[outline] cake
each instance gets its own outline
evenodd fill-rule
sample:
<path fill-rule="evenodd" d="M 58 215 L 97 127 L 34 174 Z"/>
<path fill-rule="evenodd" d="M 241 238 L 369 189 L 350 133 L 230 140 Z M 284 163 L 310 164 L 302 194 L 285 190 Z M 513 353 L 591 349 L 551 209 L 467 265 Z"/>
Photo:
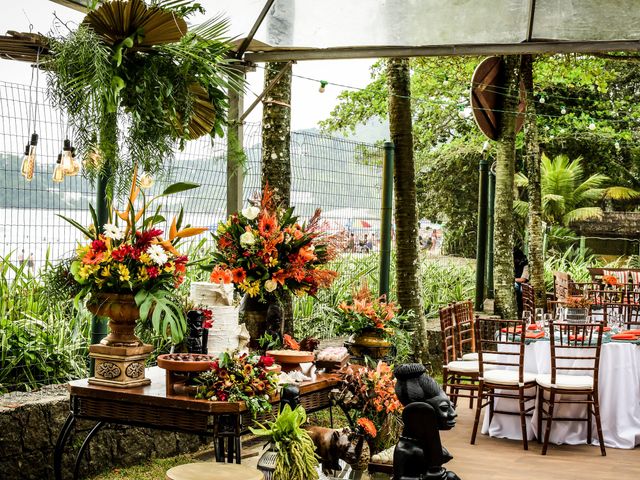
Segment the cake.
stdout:
<path fill-rule="evenodd" d="M 192 282 L 190 293 L 190 300 L 195 304 L 212 311 L 213 325 L 209 330 L 207 346 L 209 354 L 217 355 L 224 352 L 238 349 L 241 331 L 239 323 L 239 308 L 233 304 L 234 284 L 221 284 L 205 282 Z"/>

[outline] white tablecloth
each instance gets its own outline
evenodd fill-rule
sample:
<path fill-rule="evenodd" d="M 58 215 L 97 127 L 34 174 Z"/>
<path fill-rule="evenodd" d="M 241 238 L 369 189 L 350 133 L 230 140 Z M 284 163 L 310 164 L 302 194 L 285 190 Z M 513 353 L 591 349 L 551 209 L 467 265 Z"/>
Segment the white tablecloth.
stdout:
<path fill-rule="evenodd" d="M 599 394 L 601 418 L 604 440 L 607 447 L 631 449 L 640 444 L 640 345 L 620 342 L 602 344 L 599 378 Z M 493 420 L 489 426 L 488 408 L 486 409 L 481 433 L 495 437 L 521 440 L 520 416 L 494 414 Z M 554 421 L 551 429 L 550 442 L 557 444 L 587 444 L 587 423 Z M 525 347 L 525 371 L 533 373 L 550 373 L 550 343 L 546 341 L 535 341 Z M 571 404 L 556 404 L 554 408 L 554 416 L 574 417 L 581 416 L 586 418 L 586 406 Z M 496 409 L 518 412 L 517 401 L 509 399 L 497 399 Z M 530 440 L 537 437 L 537 407 L 533 417 L 527 417 L 527 435 Z M 597 444 L 597 432 L 594 421 L 592 432 L 593 436 L 593 443 Z M 543 422 L 541 435 L 544 435 L 545 422 Z"/>

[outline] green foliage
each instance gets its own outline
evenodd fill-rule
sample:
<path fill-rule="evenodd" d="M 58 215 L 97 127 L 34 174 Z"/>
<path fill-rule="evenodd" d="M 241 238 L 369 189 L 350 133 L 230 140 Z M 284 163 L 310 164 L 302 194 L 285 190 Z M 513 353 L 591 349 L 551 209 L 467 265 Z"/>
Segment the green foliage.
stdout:
<path fill-rule="evenodd" d="M 201 134 L 194 134 L 190 125 L 205 116 L 213 120 L 212 136 L 221 135 L 227 106 L 226 87 L 240 88 L 239 76 L 230 68 L 232 60 L 228 57 L 227 20 L 217 17 L 193 28 L 176 43 L 138 48 L 145 35 L 140 31 L 113 46 L 84 23 L 67 36 L 50 39 L 50 54 L 45 61 L 49 77 L 49 95 L 53 103 L 67 113 L 74 132 L 74 142 L 79 158 L 86 158 L 98 151 L 100 161 L 85 161 L 85 170 L 92 181 L 100 171 L 110 172 L 110 185 L 124 187 L 135 165 L 149 173 L 159 173 L 166 162 L 172 159 L 176 142 L 183 148 L 185 141 Z M 181 17 L 203 10 L 200 5 L 191 1 L 168 1 L 152 3 Z M 208 102 L 211 109 L 197 111 L 202 102 Z"/>
<path fill-rule="evenodd" d="M 557 271 L 568 273 L 574 282 L 586 282 L 590 281 L 590 277 L 588 268 L 601 266 L 600 259 L 587 251 L 583 252 L 574 247 L 570 247 L 563 252 L 552 251 L 547 254 L 544 265 L 544 272 L 545 286 L 547 291 L 553 291 L 553 274 Z"/>
<path fill-rule="evenodd" d="M 289 405 L 285 405 L 274 422 L 268 422 L 266 426 L 260 425 L 258 429 L 249 427 L 254 436 L 267 437 L 273 444 L 277 452 L 276 465 L 273 474 L 274 480 L 311 480 L 318 479 L 316 468 L 318 461 L 318 457 L 315 452 L 315 446 L 310 436 L 302 427 L 306 421 L 307 416 L 303 406 L 298 406 L 293 411 Z"/>
<path fill-rule="evenodd" d="M 19 266 L 12 264 L 8 258 L 0 257 L 0 391 L 31 389 L 47 384 L 63 382 L 86 375 L 87 370 L 89 325 L 90 314 L 86 310 L 74 311 L 71 298 L 61 298 L 55 295 L 55 289 L 30 274 L 25 263 Z M 47 261 L 44 272 L 50 272 L 55 267 Z"/>
<path fill-rule="evenodd" d="M 549 224 L 567 226 L 573 222 L 602 217 L 603 211 L 601 206 L 604 201 L 626 201 L 637 198 L 640 194 L 632 189 L 620 186 L 604 187 L 610 181 L 609 177 L 603 174 L 594 174 L 585 179 L 581 156 L 571 161 L 566 155 L 559 155 L 552 159 L 543 154 L 541 164 L 541 180 L 542 210 L 543 220 Z M 528 202 L 522 199 L 514 201 L 514 207 L 521 216 L 526 217 L 528 210 Z M 524 174 L 518 173 L 516 180 L 516 185 L 526 192 L 528 180 Z"/>

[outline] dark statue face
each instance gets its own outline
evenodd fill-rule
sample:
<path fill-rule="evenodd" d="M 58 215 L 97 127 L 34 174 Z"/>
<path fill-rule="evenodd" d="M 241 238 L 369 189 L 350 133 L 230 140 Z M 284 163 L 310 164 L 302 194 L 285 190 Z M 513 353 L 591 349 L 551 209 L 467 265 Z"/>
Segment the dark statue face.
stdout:
<path fill-rule="evenodd" d="M 438 395 L 426 400 L 426 403 L 430 404 L 436 413 L 439 430 L 450 430 L 455 426 L 456 422 L 457 414 L 452 403 L 446 394 L 441 390 Z"/>

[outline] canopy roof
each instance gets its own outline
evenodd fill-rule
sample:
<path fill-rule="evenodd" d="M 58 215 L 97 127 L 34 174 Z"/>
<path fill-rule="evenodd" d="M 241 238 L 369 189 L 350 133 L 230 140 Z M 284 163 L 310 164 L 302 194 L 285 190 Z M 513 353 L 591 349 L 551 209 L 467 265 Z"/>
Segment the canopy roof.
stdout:
<path fill-rule="evenodd" d="M 199 0 L 210 13 L 220 11 L 230 17 L 233 33 L 242 38 L 255 38 L 244 57 L 250 61 L 257 61 L 433 55 L 586 52 L 640 49 L 640 11 L 636 0 L 321 0 Z M 268 4 L 272 4 L 254 36 L 251 31 Z M 67 4 L 81 4 L 87 0 L 52 0 Z"/>

